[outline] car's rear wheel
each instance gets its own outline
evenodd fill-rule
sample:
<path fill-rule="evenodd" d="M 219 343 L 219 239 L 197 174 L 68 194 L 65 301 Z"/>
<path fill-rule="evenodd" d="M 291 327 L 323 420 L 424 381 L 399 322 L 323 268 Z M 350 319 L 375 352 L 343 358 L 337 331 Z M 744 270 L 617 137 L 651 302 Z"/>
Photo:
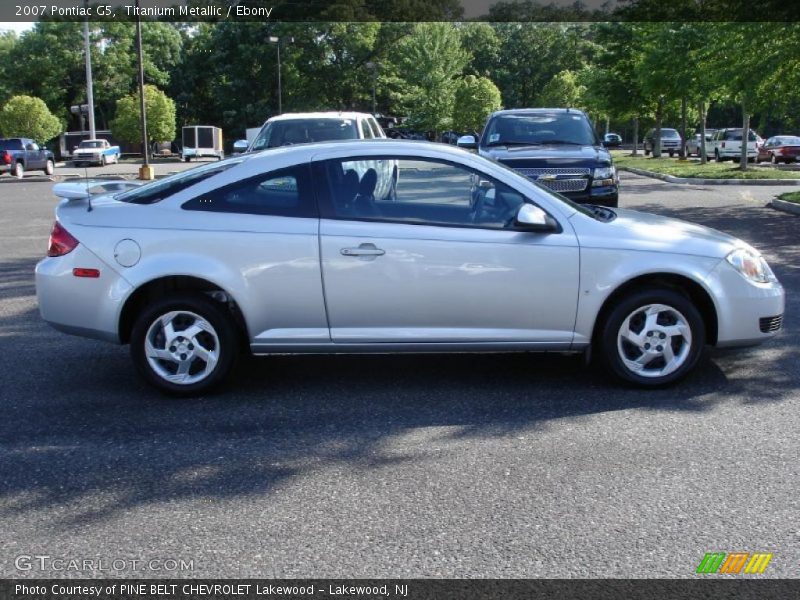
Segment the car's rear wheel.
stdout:
<path fill-rule="evenodd" d="M 25 170 L 24 166 L 22 162 L 18 162 L 15 164 L 14 171 L 14 176 L 19 179 L 23 179 L 24 177 Z"/>
<path fill-rule="evenodd" d="M 46 162 L 45 168 L 44 170 L 46 175 L 50 176 L 53 175 L 54 171 L 54 163 L 52 160 L 48 159 Z"/>
<path fill-rule="evenodd" d="M 655 387 L 670 384 L 682 378 L 694 368 L 702 353 L 705 343 L 705 330 L 703 320 L 698 310 L 688 298 L 679 292 L 668 289 L 652 288 L 630 294 L 614 307 L 605 320 L 599 338 L 602 360 L 613 374 L 627 382 L 646 387 Z"/>
<path fill-rule="evenodd" d="M 220 304 L 202 294 L 186 293 L 168 297 L 146 308 L 139 316 L 134 325 L 131 336 L 131 354 L 136 367 L 147 382 L 165 392 L 179 396 L 192 396 L 202 394 L 221 383 L 231 371 L 237 357 L 239 345 L 236 329 L 230 316 Z"/>

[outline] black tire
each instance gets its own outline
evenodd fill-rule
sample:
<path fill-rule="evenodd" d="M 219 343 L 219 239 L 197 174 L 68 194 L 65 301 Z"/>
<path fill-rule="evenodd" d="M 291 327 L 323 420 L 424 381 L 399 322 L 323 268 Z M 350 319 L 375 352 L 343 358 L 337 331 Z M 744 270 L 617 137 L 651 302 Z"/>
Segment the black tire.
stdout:
<path fill-rule="evenodd" d="M 44 171 L 46 175 L 51 176 L 53 175 L 54 171 L 54 164 L 53 160 L 49 159 L 46 162 L 46 163 Z"/>
<path fill-rule="evenodd" d="M 21 162 L 17 162 L 14 167 L 13 175 L 18 179 L 22 179 L 24 178 L 25 168 L 23 163 Z"/>
<path fill-rule="evenodd" d="M 186 156 L 188 157 L 184 157 L 184 161 L 188 163 L 191 160 L 190 157 Z"/>
<path fill-rule="evenodd" d="M 716 163 L 717 162 L 723 162 L 723 160 L 719 154 L 718 150 L 715 150 L 714 154 Z"/>
<path fill-rule="evenodd" d="M 650 149 L 649 151 L 645 145 L 644 150 L 645 157 L 650 155 Z"/>
<path fill-rule="evenodd" d="M 675 153 L 673 152 L 675 151 L 668 151 L 668 154 L 670 158 L 673 158 Z"/>
<path fill-rule="evenodd" d="M 706 343 L 704 322 L 697 308 L 684 294 L 670 289 L 653 287 L 632 292 L 615 305 L 601 324 L 595 342 L 600 350 L 596 354 L 608 371 L 621 380 L 637 386 L 650 388 L 668 385 L 685 377 L 695 366 L 702 355 Z M 659 365 L 663 371 L 667 366 L 667 357 L 658 356 L 656 344 L 661 343 L 661 327 L 667 327 L 679 322 L 687 324 L 690 334 L 690 341 L 682 336 L 669 337 L 669 348 L 675 356 L 682 360 L 673 371 L 659 376 Z M 639 358 L 648 360 L 646 351 L 621 338 L 621 330 L 626 323 L 633 329 L 637 319 L 641 322 L 642 343 L 646 345 L 654 355 L 638 372 L 626 366 L 623 356 L 631 363 Z M 645 335 L 644 313 L 639 310 L 652 305 L 662 305 L 670 309 L 658 313 L 657 318 L 660 322 L 650 326 L 654 327 L 652 338 Z M 673 323 L 669 323 L 670 317 L 680 317 Z"/>
<path fill-rule="evenodd" d="M 185 292 L 168 296 L 146 307 L 136 319 L 131 335 L 131 355 L 138 372 L 147 383 L 168 394 L 181 397 L 202 395 L 222 383 L 230 373 L 238 357 L 240 346 L 240 336 L 231 316 L 223 305 L 200 293 Z M 153 367 L 148 359 L 145 348 L 146 338 L 150 334 L 157 348 L 162 340 L 165 344 L 160 350 L 166 352 L 168 349 L 163 330 L 158 334 L 156 322 L 162 317 L 173 311 L 180 313 L 192 313 L 209 325 L 214 334 L 204 331 L 190 338 L 178 338 L 189 347 L 185 351 L 195 355 L 192 343 L 199 344 L 197 336 L 206 336 L 201 344 L 215 350 L 217 356 L 215 364 L 203 378 L 198 381 L 186 383 L 176 383 L 168 380 Z M 168 371 L 172 362 L 153 358 L 157 368 Z M 200 356 L 189 359 L 193 369 L 201 365 L 197 361 Z M 176 329 L 177 335 L 189 328 Z M 180 352 L 182 348 L 176 345 L 172 347 Z M 191 325 L 198 321 L 187 320 Z M 206 370 L 208 363 L 199 361 L 207 366 L 201 370 Z M 180 358 L 186 359 L 186 354 Z"/>

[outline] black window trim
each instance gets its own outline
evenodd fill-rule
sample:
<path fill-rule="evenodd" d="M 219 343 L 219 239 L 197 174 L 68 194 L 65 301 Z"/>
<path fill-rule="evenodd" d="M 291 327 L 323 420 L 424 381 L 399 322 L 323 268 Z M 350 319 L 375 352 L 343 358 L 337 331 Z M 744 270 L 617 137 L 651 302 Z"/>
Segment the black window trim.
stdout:
<path fill-rule="evenodd" d="M 368 156 L 355 156 L 322 158 L 311 161 L 312 175 L 314 182 L 314 191 L 320 219 L 340 221 L 379 223 L 401 225 L 411 225 L 423 227 L 441 227 L 473 230 L 478 229 L 499 232 L 530 233 L 530 230 L 513 228 L 493 227 L 477 224 L 473 225 L 454 223 L 437 223 L 397 220 L 389 220 L 379 217 L 340 216 L 336 214 L 330 195 L 330 188 L 325 164 L 332 161 L 347 162 L 387 160 L 413 160 L 430 161 L 461 168 L 479 176 L 488 178 L 503 184 L 517 191 L 523 198 L 523 203 L 529 203 L 541 209 L 557 223 L 558 227 L 550 233 L 563 233 L 563 227 L 559 219 L 553 216 L 551 212 L 546 209 L 516 188 L 499 180 L 495 177 L 486 173 L 451 160 L 423 156 L 399 155 L 394 156 L 386 155 Z"/>

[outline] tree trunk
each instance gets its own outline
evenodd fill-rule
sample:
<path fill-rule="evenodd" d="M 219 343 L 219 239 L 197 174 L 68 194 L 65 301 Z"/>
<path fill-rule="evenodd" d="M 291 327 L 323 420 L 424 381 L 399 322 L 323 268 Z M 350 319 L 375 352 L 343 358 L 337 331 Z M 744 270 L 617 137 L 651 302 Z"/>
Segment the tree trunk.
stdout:
<path fill-rule="evenodd" d="M 742 102 L 743 126 L 740 159 L 740 170 L 746 171 L 748 166 L 747 155 L 749 132 L 750 115 L 747 112 L 745 101 L 743 98 Z"/>
<path fill-rule="evenodd" d="M 679 153 L 679 157 L 682 159 L 686 159 L 687 155 L 686 148 L 687 141 L 686 136 L 686 116 L 687 106 L 686 97 L 684 96 L 681 100 L 681 139 L 682 137 L 681 147 Z"/>
<path fill-rule="evenodd" d="M 656 120 L 653 145 L 653 158 L 661 158 L 661 134 L 663 106 L 663 99 L 659 97 L 656 110 Z"/>
<path fill-rule="evenodd" d="M 706 111 L 705 102 L 701 100 L 699 108 L 701 121 L 700 132 L 701 139 L 700 140 L 700 160 L 701 164 L 707 164 L 707 157 L 705 140 L 706 132 Z"/>
<path fill-rule="evenodd" d="M 633 151 L 632 155 L 637 157 L 638 153 L 638 129 L 639 121 L 638 116 L 633 118 Z"/>

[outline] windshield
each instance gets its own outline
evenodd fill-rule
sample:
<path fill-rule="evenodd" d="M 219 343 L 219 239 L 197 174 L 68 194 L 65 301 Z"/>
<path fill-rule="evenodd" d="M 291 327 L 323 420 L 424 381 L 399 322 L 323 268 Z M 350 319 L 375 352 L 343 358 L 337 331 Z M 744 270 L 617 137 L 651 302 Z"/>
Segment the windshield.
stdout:
<path fill-rule="evenodd" d="M 664 138 L 679 138 L 679 136 L 678 132 L 674 129 L 662 129 L 661 132 L 661 137 Z"/>
<path fill-rule="evenodd" d="M 137 204 L 151 204 L 162 200 L 180 191 L 218 174 L 242 162 L 244 158 L 239 158 L 220 162 L 207 164 L 152 182 L 115 196 L 115 200 Z"/>
<path fill-rule="evenodd" d="M 290 119 L 268 122 L 259 133 L 250 150 L 254 151 L 287 145 L 336 140 L 359 139 L 355 121 L 351 119 L 341 118 L 322 118 L 320 119 Z"/>
<path fill-rule="evenodd" d="M 597 137 L 589 121 L 581 112 L 536 112 L 498 115 L 489 122 L 483 139 L 483 146 L 552 144 L 559 143 L 581 145 L 598 145 Z"/>
<path fill-rule="evenodd" d="M 80 143 L 79 148 L 102 148 L 103 146 L 103 142 L 97 141 L 84 141 Z"/>

